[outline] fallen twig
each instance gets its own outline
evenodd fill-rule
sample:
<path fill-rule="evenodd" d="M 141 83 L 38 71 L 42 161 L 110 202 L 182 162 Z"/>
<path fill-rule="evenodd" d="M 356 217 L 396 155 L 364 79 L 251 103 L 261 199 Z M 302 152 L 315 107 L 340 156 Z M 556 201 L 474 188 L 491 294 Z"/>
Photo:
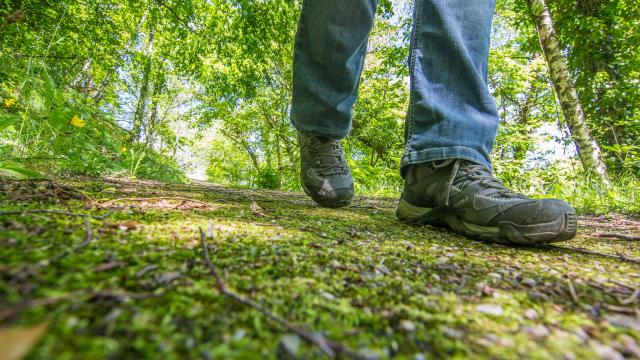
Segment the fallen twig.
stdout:
<path fill-rule="evenodd" d="M 582 248 L 567 246 L 545 245 L 548 247 L 555 248 L 561 250 L 571 250 L 591 255 L 595 255 L 619 260 L 632 263 L 640 263 L 640 258 L 636 258 L 628 257 L 624 255 L 616 255 L 604 253 L 599 252 Z"/>
<path fill-rule="evenodd" d="M 612 238 L 630 241 L 640 241 L 640 236 L 638 235 L 627 234 L 617 233 L 599 233 L 595 234 L 596 237 L 605 238 Z"/>
<path fill-rule="evenodd" d="M 187 201 L 196 203 L 210 207 L 214 205 L 213 204 L 206 202 L 186 197 L 174 196 L 165 196 L 161 197 L 150 197 L 146 198 L 142 197 L 137 197 L 119 198 L 106 201 L 100 205 L 108 204 L 120 201 L 142 201 L 165 200 L 176 200 Z"/>
<path fill-rule="evenodd" d="M 635 289 L 632 295 L 625 299 L 619 300 L 622 305 L 629 305 L 633 303 L 637 300 L 640 295 L 640 288 L 636 288 L 638 289 Z"/>
<path fill-rule="evenodd" d="M 341 354 L 358 359 L 371 359 L 375 357 L 362 354 L 348 348 L 344 345 L 327 340 L 322 334 L 310 332 L 292 324 L 283 318 L 275 314 L 264 307 L 260 304 L 245 297 L 229 289 L 211 261 L 209 254 L 204 231 L 199 227 L 201 242 L 205 263 L 208 268 L 210 273 L 215 279 L 217 289 L 224 295 L 238 302 L 254 309 L 272 321 L 298 336 L 309 344 L 317 346 L 321 350 L 328 356 L 333 357 L 337 354 Z"/>
<path fill-rule="evenodd" d="M 569 277 L 568 276 L 567 281 L 568 285 L 570 294 L 574 302 L 579 303 L 579 299 L 576 292 L 572 279 Z"/>
<path fill-rule="evenodd" d="M 638 311 L 636 309 L 627 307 L 617 306 L 609 304 L 604 303 L 603 302 L 602 307 L 610 311 L 618 313 L 636 316 L 638 315 Z"/>

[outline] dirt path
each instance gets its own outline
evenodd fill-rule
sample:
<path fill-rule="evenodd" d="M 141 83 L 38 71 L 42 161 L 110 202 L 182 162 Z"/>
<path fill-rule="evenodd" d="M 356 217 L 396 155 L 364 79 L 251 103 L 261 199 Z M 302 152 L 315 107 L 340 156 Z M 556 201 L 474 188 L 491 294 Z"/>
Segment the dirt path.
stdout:
<path fill-rule="evenodd" d="M 31 356 L 35 358 L 313 358 L 336 354 L 343 357 L 420 359 L 454 356 L 494 358 L 640 358 L 638 305 L 640 290 L 640 241 L 600 236 L 612 233 L 640 236 L 640 220 L 619 216 L 581 216 L 579 237 L 563 244 L 532 248 L 513 248 L 468 240 L 444 230 L 404 225 L 394 220 L 395 199 L 359 197 L 349 208 L 334 210 L 318 208 L 302 194 L 224 188 L 206 183 L 175 185 L 144 181 L 82 179 L 74 181 L 0 181 L 0 326 L 21 327 L 48 322 L 48 329 Z M 205 259 L 199 229 L 203 231 L 210 262 Z M 217 282 L 212 267 L 222 283 Z"/>

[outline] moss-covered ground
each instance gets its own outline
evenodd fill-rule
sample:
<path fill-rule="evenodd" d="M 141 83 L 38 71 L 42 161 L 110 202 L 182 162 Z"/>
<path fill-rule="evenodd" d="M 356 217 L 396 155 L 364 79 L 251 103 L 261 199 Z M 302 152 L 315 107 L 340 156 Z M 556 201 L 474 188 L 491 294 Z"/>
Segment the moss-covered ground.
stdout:
<path fill-rule="evenodd" d="M 579 237 L 566 243 L 532 248 L 516 248 L 471 241 L 442 229 L 404 225 L 394 220 L 395 199 L 357 197 L 352 206 L 337 210 L 318 208 L 302 194 L 229 189 L 205 183 L 181 185 L 142 181 L 79 179 L 51 181 L 0 181 L 0 332 L 46 323 L 47 331 L 28 356 L 33 359 L 185 359 L 322 358 L 328 356 L 321 346 L 310 344 L 254 308 L 220 292 L 204 258 L 199 229 L 204 232 L 211 260 L 229 289 L 319 339 L 350 349 L 355 353 L 337 353 L 338 357 L 421 359 L 442 358 L 599 358 L 611 359 L 640 357 L 640 322 L 638 315 L 640 279 L 640 241 L 600 237 L 601 233 L 639 234 L 640 221 L 621 216 L 580 216 Z"/>

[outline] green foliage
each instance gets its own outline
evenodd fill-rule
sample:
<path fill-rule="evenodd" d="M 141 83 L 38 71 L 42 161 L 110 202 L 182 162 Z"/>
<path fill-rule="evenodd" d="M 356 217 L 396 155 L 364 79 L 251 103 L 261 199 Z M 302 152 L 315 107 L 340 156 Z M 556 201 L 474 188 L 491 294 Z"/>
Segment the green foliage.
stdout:
<path fill-rule="evenodd" d="M 0 155 L 9 161 L 3 167 L 29 171 L 73 175 L 115 175 L 182 181 L 192 159 L 202 157 L 207 176 L 212 182 L 241 187 L 260 187 L 299 190 L 299 156 L 296 135 L 289 118 L 293 45 L 302 1 L 298 0 L 246 1 L 242 0 L 130 1 L 43 2 L 28 0 L 17 2 L 4 1 L 0 10 L 0 61 L 7 66 L 0 67 Z M 557 194 L 572 199 L 578 195 L 554 192 L 552 183 L 575 184 L 557 165 L 574 157 L 569 130 L 564 123 L 524 0 L 500 0 L 497 7 L 489 73 L 489 85 L 496 99 L 502 122 L 492 157 L 498 177 L 526 193 Z M 632 0 L 578 2 L 549 0 L 549 4 L 591 127 L 604 151 L 614 179 L 613 193 L 629 194 L 614 181 L 623 177 L 630 185 L 638 177 L 640 125 L 638 82 L 639 61 L 638 4 Z M 408 70 L 406 64 L 412 2 L 381 1 L 359 90 L 352 132 L 344 142 L 360 194 L 397 195 L 403 185 L 398 173 L 403 149 L 403 128 L 408 99 Z M 587 212 L 607 208 L 630 212 L 636 209 L 627 201 L 620 209 L 603 205 L 614 198 L 601 195 L 599 203 L 577 200 Z M 203 151 L 192 153 L 195 144 Z"/>
<path fill-rule="evenodd" d="M 640 123 L 637 103 L 640 104 L 640 87 L 638 83 L 640 64 L 640 34 L 637 30 L 640 24 L 640 4 L 633 0 L 605 1 L 587 1 L 547 0 L 554 22 L 555 28 L 566 51 L 570 69 L 582 103 L 590 129 L 605 152 L 606 161 L 615 175 L 630 171 L 636 175 L 640 174 L 639 144 L 640 134 Z M 499 4 L 499 14 L 508 14 L 508 21 L 521 35 L 521 44 L 520 51 L 526 53 L 539 53 L 538 41 L 526 9 L 525 0 L 501 0 Z"/>
<path fill-rule="evenodd" d="M 134 176 L 139 168 L 144 167 L 143 174 L 156 174 L 155 178 L 171 181 L 180 181 L 184 178 L 174 163 L 159 159 L 144 161 L 144 154 L 153 150 L 142 148 L 135 153 L 132 148 L 128 150 L 128 133 L 109 120 L 109 115 L 102 112 L 73 90 L 65 91 L 53 80 L 46 65 L 42 63 L 26 68 L 26 73 L 21 73 L 21 68 L 11 68 L 11 74 L 6 74 L 9 79 L 2 84 L 0 100 L 5 105 L 1 112 L 4 126 L 0 133 L 0 153 L 2 157 L 12 159 L 12 171 L 22 167 L 21 175 L 29 174 L 28 168 L 51 174 L 99 176 L 118 173 Z M 2 168 L 7 169 L 6 163 Z"/>

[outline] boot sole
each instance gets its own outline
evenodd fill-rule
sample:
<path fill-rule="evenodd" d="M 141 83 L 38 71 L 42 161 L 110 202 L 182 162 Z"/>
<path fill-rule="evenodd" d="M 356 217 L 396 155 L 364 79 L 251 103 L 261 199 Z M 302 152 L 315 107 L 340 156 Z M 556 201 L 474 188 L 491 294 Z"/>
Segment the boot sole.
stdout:
<path fill-rule="evenodd" d="M 338 208 L 345 207 L 351 204 L 353 193 L 351 194 L 351 198 L 347 199 L 340 200 L 334 201 L 325 201 L 321 198 L 312 195 L 310 191 L 308 191 L 303 182 L 302 187 L 306 195 L 307 195 L 315 202 L 322 207 L 331 208 Z"/>
<path fill-rule="evenodd" d="M 504 244 L 527 245 L 539 245 L 568 240 L 575 236 L 577 228 L 577 215 L 572 212 L 563 213 L 556 220 L 546 223 L 527 225 L 519 225 L 512 222 L 502 221 L 495 227 L 477 225 L 462 220 L 448 208 L 430 208 L 414 206 L 401 198 L 396 214 L 399 220 L 408 223 L 416 225 L 430 225 L 438 227 L 449 227 L 454 231 L 467 237 L 477 240 Z"/>

